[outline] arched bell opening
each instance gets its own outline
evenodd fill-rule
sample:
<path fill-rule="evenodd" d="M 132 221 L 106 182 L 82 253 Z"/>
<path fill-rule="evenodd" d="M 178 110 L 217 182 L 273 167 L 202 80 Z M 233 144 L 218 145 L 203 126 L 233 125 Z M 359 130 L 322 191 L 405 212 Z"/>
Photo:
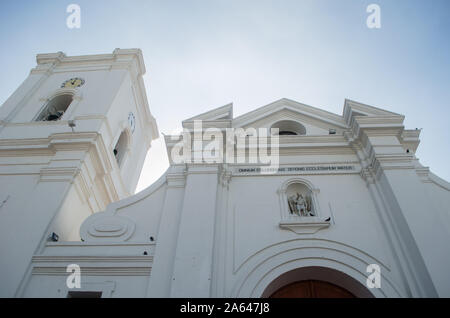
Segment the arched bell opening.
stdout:
<path fill-rule="evenodd" d="M 120 135 L 113 149 L 113 153 L 119 167 L 119 169 L 122 165 L 124 161 L 124 159 L 129 147 L 129 136 L 126 130 L 124 130 Z"/>
<path fill-rule="evenodd" d="M 60 120 L 69 107 L 72 102 L 74 98 L 73 94 L 66 93 L 62 94 L 56 96 L 49 100 L 45 107 L 37 117 L 35 121 L 55 121 Z"/>

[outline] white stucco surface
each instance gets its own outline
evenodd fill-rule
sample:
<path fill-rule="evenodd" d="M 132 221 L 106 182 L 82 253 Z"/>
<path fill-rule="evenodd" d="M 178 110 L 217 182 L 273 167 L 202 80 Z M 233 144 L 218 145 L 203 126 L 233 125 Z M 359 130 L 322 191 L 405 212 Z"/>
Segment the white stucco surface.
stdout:
<path fill-rule="evenodd" d="M 421 131 L 405 129 L 404 116 L 349 100 L 345 101 L 342 116 L 286 99 L 280 100 L 235 118 L 230 104 L 183 121 L 183 127 L 190 130 L 193 144 L 199 141 L 193 131 L 194 121 L 201 120 L 204 128 L 269 128 L 281 121 L 293 121 L 305 128 L 305 135 L 279 136 L 279 163 L 273 174 L 262 174 L 256 169 L 265 167 L 262 163 L 212 162 L 205 161 L 176 163 L 170 155 L 182 136 L 164 136 L 171 164 L 165 174 L 146 190 L 132 196 L 147 151 L 157 134 L 156 123 L 149 111 L 141 76 L 145 71 L 140 50 L 115 50 L 113 54 L 81 57 L 67 57 L 61 53 L 38 56 L 38 66 L 0 109 L 0 185 L 3 204 L 0 208 L 0 297 L 67 297 L 70 290 L 66 284 L 68 264 L 78 264 L 81 269 L 81 288 L 72 291 L 99 291 L 105 297 L 267 297 L 278 288 L 299 280 L 313 279 L 327 281 L 345 288 L 360 297 L 450 297 L 450 279 L 446 272 L 450 264 L 450 185 L 421 165 L 415 155 Z M 48 98 L 57 93 L 62 82 L 71 77 L 83 77 L 85 85 L 71 90 L 76 100 L 58 122 L 37 122 L 33 120 Z M 288 189 L 306 191 L 313 216 L 296 215 L 290 208 Z M 119 168 L 113 154 L 114 146 L 124 130 L 128 137 L 127 152 Z M 372 263 L 381 268 L 381 288 L 366 288 L 367 268 Z M 130 111 L 135 115 L 136 125 L 133 132 L 127 120 Z M 248 153 L 261 151 L 246 144 L 243 149 Z M 68 126 L 68 119 L 74 119 L 77 124 L 73 132 Z M 57 243 L 47 239 L 52 232 L 59 234 Z"/>

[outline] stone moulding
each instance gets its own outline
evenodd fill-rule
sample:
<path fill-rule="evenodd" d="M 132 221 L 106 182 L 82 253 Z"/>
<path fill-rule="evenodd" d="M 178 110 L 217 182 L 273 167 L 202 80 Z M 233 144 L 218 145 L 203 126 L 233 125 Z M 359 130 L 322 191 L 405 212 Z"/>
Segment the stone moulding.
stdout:
<path fill-rule="evenodd" d="M 115 215 L 116 214 L 111 215 L 105 214 L 105 211 L 94 215 L 87 219 L 82 225 L 80 231 L 81 236 L 86 242 L 95 241 L 126 241 L 133 235 L 136 226 L 134 221 L 127 217 Z"/>
<path fill-rule="evenodd" d="M 313 234 L 317 232 L 322 229 L 327 228 L 331 225 L 329 221 L 318 221 L 312 220 L 309 216 L 307 220 L 282 220 L 279 224 L 280 228 L 287 229 L 297 234 Z"/>

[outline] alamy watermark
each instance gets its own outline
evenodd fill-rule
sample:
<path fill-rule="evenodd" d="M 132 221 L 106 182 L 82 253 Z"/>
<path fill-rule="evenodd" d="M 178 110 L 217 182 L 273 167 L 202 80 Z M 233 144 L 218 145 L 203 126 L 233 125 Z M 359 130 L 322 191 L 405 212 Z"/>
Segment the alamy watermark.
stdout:
<path fill-rule="evenodd" d="M 381 269 L 379 265 L 377 264 L 369 264 L 366 269 L 366 272 L 370 274 L 366 280 L 366 286 L 370 289 L 377 288 L 381 288 Z"/>
<path fill-rule="evenodd" d="M 77 29 L 81 28 L 81 9 L 79 5 L 77 4 L 71 4 L 67 6 L 66 11 L 66 12 L 71 14 L 66 18 L 66 24 L 69 29 L 72 29 L 77 28 Z"/>
<path fill-rule="evenodd" d="M 67 266 L 66 271 L 66 272 L 71 274 L 66 278 L 66 285 L 68 289 L 80 289 L 81 287 L 81 269 L 79 265 L 75 264 L 71 264 Z"/>
<path fill-rule="evenodd" d="M 260 171 L 264 174 L 274 174 L 279 166 L 279 128 L 274 128 L 270 129 L 264 128 L 226 128 L 222 129 L 216 128 L 209 128 L 203 129 L 203 122 L 199 120 L 194 121 L 193 130 L 185 129 L 180 135 L 170 136 L 172 141 L 178 141 L 171 150 L 170 156 L 174 164 L 197 163 L 261 164 L 267 168 Z"/>
<path fill-rule="evenodd" d="M 371 14 L 367 17 L 366 23 L 368 28 L 371 29 L 375 29 L 373 28 L 380 29 L 381 27 L 381 9 L 379 5 L 377 4 L 371 4 L 367 7 L 366 12 Z"/>
<path fill-rule="evenodd" d="M 81 9 L 80 5 L 76 4 L 69 4 L 66 9 L 66 12 L 70 14 L 66 19 L 66 26 L 70 29 L 77 29 L 81 28 Z M 366 24 L 369 29 L 381 29 L 381 7 L 377 4 L 371 4 L 366 7 L 366 12 L 370 14 L 366 20 Z"/>
<path fill-rule="evenodd" d="M 67 266 L 66 271 L 68 273 L 70 273 L 66 280 L 66 285 L 68 289 L 81 289 L 81 269 L 79 265 L 75 264 L 71 264 Z M 377 264 L 369 264 L 366 269 L 366 272 L 369 274 L 366 280 L 366 286 L 370 289 L 377 288 L 381 288 L 381 267 Z"/>

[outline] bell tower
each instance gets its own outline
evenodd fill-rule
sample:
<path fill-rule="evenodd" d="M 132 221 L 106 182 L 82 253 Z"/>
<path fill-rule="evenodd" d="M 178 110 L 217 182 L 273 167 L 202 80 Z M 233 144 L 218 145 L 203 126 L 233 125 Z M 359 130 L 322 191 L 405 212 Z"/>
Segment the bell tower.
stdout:
<path fill-rule="evenodd" d="M 139 49 L 115 49 L 112 54 L 77 56 L 67 56 L 62 52 L 37 55 L 37 64 L 26 79 L 0 108 L 0 254 L 0 280 L 2 284 L 0 297 L 11 297 L 15 295 L 33 256 L 50 241 L 80 241 L 79 228 L 84 219 L 96 212 L 105 209 L 108 204 L 134 193 L 145 158 L 153 140 L 158 137 L 157 125 L 149 109 L 143 79 L 145 69 L 142 53 Z"/>

